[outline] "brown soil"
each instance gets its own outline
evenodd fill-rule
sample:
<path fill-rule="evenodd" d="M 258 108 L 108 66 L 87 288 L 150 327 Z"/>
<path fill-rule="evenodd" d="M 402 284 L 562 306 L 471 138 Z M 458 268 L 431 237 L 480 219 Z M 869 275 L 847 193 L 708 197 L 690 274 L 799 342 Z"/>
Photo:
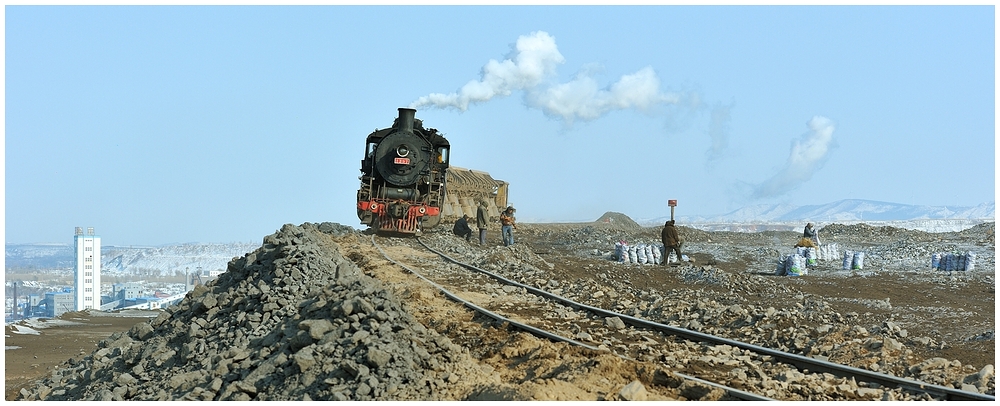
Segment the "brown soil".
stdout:
<path fill-rule="evenodd" d="M 116 332 L 126 331 L 137 323 L 148 320 L 157 313 L 149 312 L 134 312 L 132 318 L 124 315 L 93 316 L 85 312 L 67 312 L 54 320 L 46 319 L 38 320 L 47 327 L 31 328 L 39 334 L 19 334 L 13 326 L 5 326 L 5 400 L 15 400 L 20 389 L 49 374 L 59 365 L 74 358 L 79 359 L 97 349 L 97 343 Z"/>
<path fill-rule="evenodd" d="M 347 237 L 338 239 L 343 254 L 355 260 L 370 275 L 383 281 L 410 305 L 410 311 L 428 327 L 450 336 L 454 342 L 470 349 L 470 355 L 495 369 L 495 374 L 484 374 L 484 381 L 495 380 L 492 390 L 472 394 L 465 400 L 616 400 L 617 391 L 634 379 L 648 381 L 656 365 L 625 362 L 609 354 L 600 355 L 493 326 L 442 296 L 417 278 L 380 259 L 364 238 Z M 730 273 L 755 273 L 805 294 L 818 296 L 831 303 L 839 314 L 854 314 L 853 325 L 877 326 L 888 319 L 906 323 L 911 337 L 925 336 L 942 345 L 913 348 L 917 359 L 941 357 L 978 368 L 995 362 L 995 339 L 969 340 L 974 336 L 995 329 L 995 286 L 945 278 L 936 279 L 916 278 L 908 272 L 884 272 L 875 277 L 844 276 L 833 263 L 815 268 L 808 277 L 777 277 L 743 253 L 723 257 L 713 252 L 686 252 L 699 264 L 708 264 Z M 75 312 L 61 316 L 59 320 L 76 322 L 39 329 L 39 335 L 16 334 L 9 325 L 5 332 L 6 400 L 16 400 L 19 389 L 46 375 L 63 362 L 92 353 L 99 341 L 149 318 L 148 314 L 132 317 L 107 317 Z M 580 242 L 568 243 L 562 234 L 579 229 L 581 225 L 524 225 L 520 226 L 515 239 L 554 265 L 550 278 L 565 281 L 592 279 L 599 272 L 619 272 L 605 256 L 583 254 L 593 249 Z M 637 289 L 690 289 L 740 295 L 749 303 L 785 307 L 767 292 L 734 292 L 710 285 L 690 286 L 675 273 L 656 272 L 648 271 L 628 274 L 629 283 Z M 611 221 L 593 224 L 595 229 L 626 230 L 652 242 L 658 240 L 658 228 L 636 228 L 628 219 L 605 216 Z M 722 246 L 740 238 L 684 229 L 689 246 L 699 247 L 723 240 Z M 653 389 L 647 385 L 650 399 L 684 399 L 681 393 L 664 385 Z M 423 255 L 401 247 L 388 249 L 390 255 Z M 871 301 L 888 299 L 892 308 L 872 307 Z M 489 241 L 500 241 L 499 231 L 491 229 Z"/>

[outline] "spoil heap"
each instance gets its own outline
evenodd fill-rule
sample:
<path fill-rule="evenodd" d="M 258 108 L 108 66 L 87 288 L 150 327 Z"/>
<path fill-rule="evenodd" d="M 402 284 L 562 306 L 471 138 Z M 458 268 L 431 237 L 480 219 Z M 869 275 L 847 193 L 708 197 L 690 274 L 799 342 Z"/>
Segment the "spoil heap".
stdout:
<path fill-rule="evenodd" d="M 266 237 L 261 248 L 229 263 L 228 272 L 210 284 L 197 286 L 179 305 L 171 307 L 152 321 L 138 324 L 126 333 L 117 333 L 100 343 L 98 350 L 78 361 L 73 360 L 31 389 L 22 389 L 21 400 L 421 400 L 454 399 L 455 381 L 476 366 L 463 348 L 415 321 L 381 282 L 363 274 L 354 263 L 340 255 L 338 249 L 324 233 L 337 235 L 349 232 L 350 228 L 326 222 L 317 226 L 306 222 L 301 226 L 286 225 L 276 233 Z"/>

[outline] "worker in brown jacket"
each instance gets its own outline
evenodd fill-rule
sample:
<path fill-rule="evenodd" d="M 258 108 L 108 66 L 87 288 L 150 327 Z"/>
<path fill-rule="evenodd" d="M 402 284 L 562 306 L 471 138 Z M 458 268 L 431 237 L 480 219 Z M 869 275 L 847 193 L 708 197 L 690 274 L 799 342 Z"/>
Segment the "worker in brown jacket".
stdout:
<path fill-rule="evenodd" d="M 667 265 L 669 262 L 669 254 L 672 249 L 676 255 L 678 263 L 682 260 L 682 256 L 680 248 L 684 240 L 679 236 L 674 224 L 675 224 L 675 220 L 668 220 L 665 224 L 661 232 L 661 239 L 664 246 L 664 258 L 662 264 Z"/>
<path fill-rule="evenodd" d="M 477 210 L 477 226 L 479 230 L 479 245 L 486 245 L 487 226 L 488 222 L 487 204 L 485 200 L 480 200 Z"/>

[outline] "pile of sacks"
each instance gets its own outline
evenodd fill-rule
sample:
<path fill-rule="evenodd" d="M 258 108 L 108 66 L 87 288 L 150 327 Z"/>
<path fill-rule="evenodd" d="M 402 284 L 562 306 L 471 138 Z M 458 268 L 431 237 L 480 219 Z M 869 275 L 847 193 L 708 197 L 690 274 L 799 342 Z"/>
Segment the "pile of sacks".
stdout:
<path fill-rule="evenodd" d="M 797 252 L 786 256 L 779 257 L 775 274 L 779 276 L 800 276 L 808 274 L 807 264 L 807 260 L 805 256 Z M 808 247 L 808 249 L 813 250 L 813 247 Z M 804 247 L 796 247 L 800 249 Z"/>
<path fill-rule="evenodd" d="M 817 248 L 813 248 L 814 252 L 814 258 L 820 260 L 824 260 L 837 259 L 839 256 L 839 245 L 836 243 L 831 243 L 825 244 Z"/>
<path fill-rule="evenodd" d="M 855 270 L 860 270 L 864 268 L 864 257 L 865 253 L 861 251 L 854 251 L 846 250 L 843 257 L 843 269 L 846 270 L 850 269 Z"/>
<path fill-rule="evenodd" d="M 932 255 L 931 265 L 933 269 L 950 272 L 955 271 L 970 271 L 974 269 L 976 258 L 976 254 L 970 251 L 964 254 L 958 253 L 936 253 Z"/>
<path fill-rule="evenodd" d="M 775 271 L 776 275 L 783 276 L 796 276 L 807 275 L 808 271 L 807 267 L 817 265 L 819 260 L 825 260 L 838 258 L 839 246 L 835 243 L 823 245 L 819 247 L 805 247 L 799 246 L 795 247 L 795 252 L 786 256 L 780 256 Z"/>
<path fill-rule="evenodd" d="M 648 244 L 642 243 L 630 245 L 625 241 L 620 241 L 615 243 L 615 254 L 614 259 L 620 263 L 647 264 L 660 264 L 664 262 L 664 246 L 661 244 Z M 666 258 L 668 263 L 677 261 L 676 255 L 671 251 Z M 683 260 L 689 259 L 685 254 Z"/>

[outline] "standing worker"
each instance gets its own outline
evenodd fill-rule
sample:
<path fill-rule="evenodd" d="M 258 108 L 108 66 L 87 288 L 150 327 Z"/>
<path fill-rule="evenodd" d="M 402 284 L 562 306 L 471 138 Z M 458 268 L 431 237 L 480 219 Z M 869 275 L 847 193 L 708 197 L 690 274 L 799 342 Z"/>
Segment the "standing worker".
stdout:
<path fill-rule="evenodd" d="M 477 211 L 477 226 L 479 230 L 479 243 L 481 246 L 486 244 L 487 225 L 488 223 L 487 205 L 485 200 L 480 200 L 479 205 Z"/>
<path fill-rule="evenodd" d="M 810 239 L 814 246 L 819 247 L 820 243 L 818 236 L 818 232 L 814 229 L 813 223 L 809 222 L 804 229 L 803 238 L 807 238 Z"/>
<path fill-rule="evenodd" d="M 457 220 L 454 226 L 453 231 L 457 236 L 465 238 L 467 242 L 470 241 L 472 231 L 468 224 L 469 215 L 464 215 L 458 220 Z"/>
<path fill-rule="evenodd" d="M 665 224 L 661 232 L 661 239 L 664 246 L 664 258 L 662 264 L 667 265 L 669 262 L 669 254 L 672 250 L 676 255 L 678 264 L 682 260 L 681 247 L 683 241 L 680 237 L 675 227 L 675 220 L 668 220 Z"/>
<path fill-rule="evenodd" d="M 512 206 L 508 206 L 504 212 L 500 216 L 500 220 L 502 225 L 501 229 L 504 246 L 509 246 L 514 244 L 513 231 L 516 227 L 514 214 L 516 210 Z"/>

